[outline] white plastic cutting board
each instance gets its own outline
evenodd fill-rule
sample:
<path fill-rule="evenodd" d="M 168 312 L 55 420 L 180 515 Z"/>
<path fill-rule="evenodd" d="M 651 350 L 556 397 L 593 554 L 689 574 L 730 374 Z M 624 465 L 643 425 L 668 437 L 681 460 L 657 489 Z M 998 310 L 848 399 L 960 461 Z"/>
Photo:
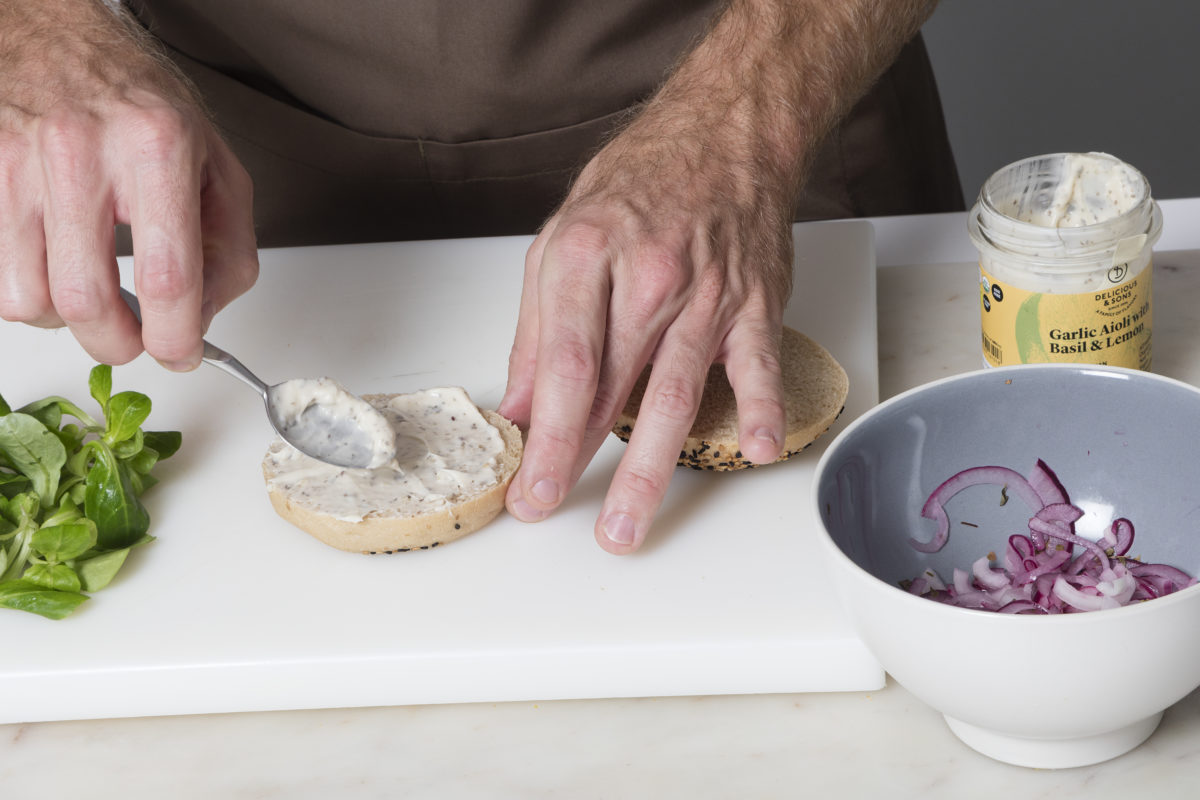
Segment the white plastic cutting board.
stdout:
<path fill-rule="evenodd" d="M 173 375 L 144 357 L 114 371 L 114 387 L 148 393 L 155 404 L 148 428 L 183 430 L 184 449 L 161 467 L 162 483 L 145 496 L 157 542 L 135 552 L 118 580 L 62 622 L 0 609 L 0 722 L 417 703 L 874 689 L 883 685 L 883 671 L 849 630 L 819 569 L 810 485 L 821 446 L 785 464 L 726 476 L 679 469 L 651 539 L 636 555 L 615 558 L 594 544 L 592 529 L 609 477 L 624 445 L 610 438 L 560 512 L 538 525 L 524 525 L 504 515 L 484 530 L 443 548 L 389 556 L 362 556 L 329 549 L 273 515 L 258 466 L 270 436 L 260 400 L 251 390 L 213 367 Z M 503 393 L 527 237 L 264 250 L 259 285 L 219 316 L 208 335 L 270 383 L 293 377 L 331 375 L 358 392 L 406 391 L 446 384 L 464 385 L 479 404 L 495 407 Z M 873 235 L 870 223 L 850 221 L 796 226 L 798 272 L 787 323 L 824 343 L 851 374 L 850 397 L 836 430 L 878 401 Z M 68 334 L 0 322 L 0 392 L 14 406 L 58 393 L 93 409 L 85 381 L 91 364 Z"/>

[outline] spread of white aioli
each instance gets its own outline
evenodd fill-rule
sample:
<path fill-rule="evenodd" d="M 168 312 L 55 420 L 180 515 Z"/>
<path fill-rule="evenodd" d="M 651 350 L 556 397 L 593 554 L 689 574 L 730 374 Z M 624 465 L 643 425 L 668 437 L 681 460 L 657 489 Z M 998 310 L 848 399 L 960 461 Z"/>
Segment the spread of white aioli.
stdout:
<path fill-rule="evenodd" d="M 1052 193 L 1043 202 L 1020 208 L 1022 201 L 1014 197 L 1013 206 L 1018 209 L 1011 216 L 1022 221 L 1045 227 L 1079 227 L 1107 222 L 1127 213 L 1143 200 L 1145 192 L 1144 180 L 1137 172 L 1123 162 L 1086 153 L 1070 153 L 1063 158 L 1060 178 Z"/>
<path fill-rule="evenodd" d="M 385 417 L 366 401 L 350 392 L 330 378 L 306 379 L 290 380 L 269 388 L 269 398 L 275 424 L 294 446 L 311 455 L 332 458 L 341 463 L 349 463 L 374 468 L 389 463 L 395 456 L 395 434 Z"/>
<path fill-rule="evenodd" d="M 504 443 L 499 431 L 486 420 L 462 388 L 448 387 L 392 396 L 374 396 L 367 398 L 395 432 L 395 458 L 388 463 L 369 469 L 339 468 L 313 459 L 277 440 L 269 449 L 265 462 L 273 476 L 268 482 L 269 489 L 285 492 L 296 503 L 344 521 L 359 521 L 371 514 L 410 516 L 434 511 L 483 491 L 495 483 L 497 458 L 503 453 Z"/>

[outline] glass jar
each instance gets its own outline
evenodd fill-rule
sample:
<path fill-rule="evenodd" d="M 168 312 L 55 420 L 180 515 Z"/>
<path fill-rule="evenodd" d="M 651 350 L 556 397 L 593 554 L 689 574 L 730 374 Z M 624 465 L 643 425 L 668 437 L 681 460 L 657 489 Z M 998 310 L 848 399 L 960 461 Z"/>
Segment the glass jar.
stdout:
<path fill-rule="evenodd" d="M 1000 169 L 987 180 L 968 218 L 969 235 L 979 251 L 982 353 L 985 366 L 1043 362 L 1075 362 L 1149 369 L 1151 361 L 1152 303 L 1152 249 L 1161 234 L 1162 216 L 1144 176 L 1125 162 L 1104 153 L 1060 153 L 1027 158 Z"/>

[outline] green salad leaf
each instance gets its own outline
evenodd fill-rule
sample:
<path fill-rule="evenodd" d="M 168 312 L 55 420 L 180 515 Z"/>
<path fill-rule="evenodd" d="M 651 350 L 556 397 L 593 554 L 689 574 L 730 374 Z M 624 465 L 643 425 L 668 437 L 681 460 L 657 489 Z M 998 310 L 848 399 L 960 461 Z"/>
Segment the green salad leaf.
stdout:
<path fill-rule="evenodd" d="M 0 606 L 59 620 L 69 615 L 94 592 L 108 586 L 125 562 L 131 548 L 153 541 L 148 532 L 151 519 L 139 496 L 158 481 L 151 471 L 181 448 L 181 433 L 142 430 L 151 412 L 151 400 L 143 394 L 131 391 L 112 393 L 112 367 L 97 364 L 88 377 L 89 394 L 101 409 L 96 418 L 65 398 L 52 395 L 14 410 L 0 395 Z"/>
<path fill-rule="evenodd" d="M 33 549 L 50 563 L 58 563 L 76 559 L 93 548 L 97 542 L 97 527 L 91 520 L 83 518 L 79 520 L 55 525 L 44 525 L 34 533 L 31 544 Z"/>
<path fill-rule="evenodd" d="M 31 415 L 17 412 L 0 417 L 0 451 L 4 456 L 7 463 L 30 480 L 43 505 L 49 507 L 55 500 L 62 468 L 65 464 L 67 456 L 66 450 L 58 436 L 39 419 Z"/>
<path fill-rule="evenodd" d="M 120 463 L 110 449 L 101 444 L 94 448 L 98 454 L 87 474 L 85 485 L 85 515 L 96 524 L 98 544 L 108 548 L 118 548 L 127 546 L 147 532 L 149 527 L 149 515 L 138 498 L 131 481 L 128 467 Z"/>
<path fill-rule="evenodd" d="M 78 592 L 68 592 L 47 588 L 30 580 L 22 580 L 0 582 L 0 606 L 33 613 L 52 619 L 62 619 L 74 611 L 88 597 Z"/>
<path fill-rule="evenodd" d="M 93 369 L 89 376 L 89 393 L 100 407 L 103 413 L 107 416 L 109 399 L 112 392 L 112 369 L 104 370 Z"/>

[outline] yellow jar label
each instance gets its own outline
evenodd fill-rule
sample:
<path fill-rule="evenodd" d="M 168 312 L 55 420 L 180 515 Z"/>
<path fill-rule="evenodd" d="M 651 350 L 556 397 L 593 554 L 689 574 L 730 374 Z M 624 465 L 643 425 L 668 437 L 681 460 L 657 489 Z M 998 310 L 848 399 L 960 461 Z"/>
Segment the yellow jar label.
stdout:
<path fill-rule="evenodd" d="M 1148 263 L 1134 278 L 1120 280 L 1128 271 L 1128 265 L 1115 266 L 1097 291 L 1064 294 L 1033 292 L 997 280 L 980 265 L 982 349 L 986 362 L 992 366 L 1046 362 L 1073 362 L 1150 369 L 1152 316 L 1151 289 L 1152 266 Z"/>

